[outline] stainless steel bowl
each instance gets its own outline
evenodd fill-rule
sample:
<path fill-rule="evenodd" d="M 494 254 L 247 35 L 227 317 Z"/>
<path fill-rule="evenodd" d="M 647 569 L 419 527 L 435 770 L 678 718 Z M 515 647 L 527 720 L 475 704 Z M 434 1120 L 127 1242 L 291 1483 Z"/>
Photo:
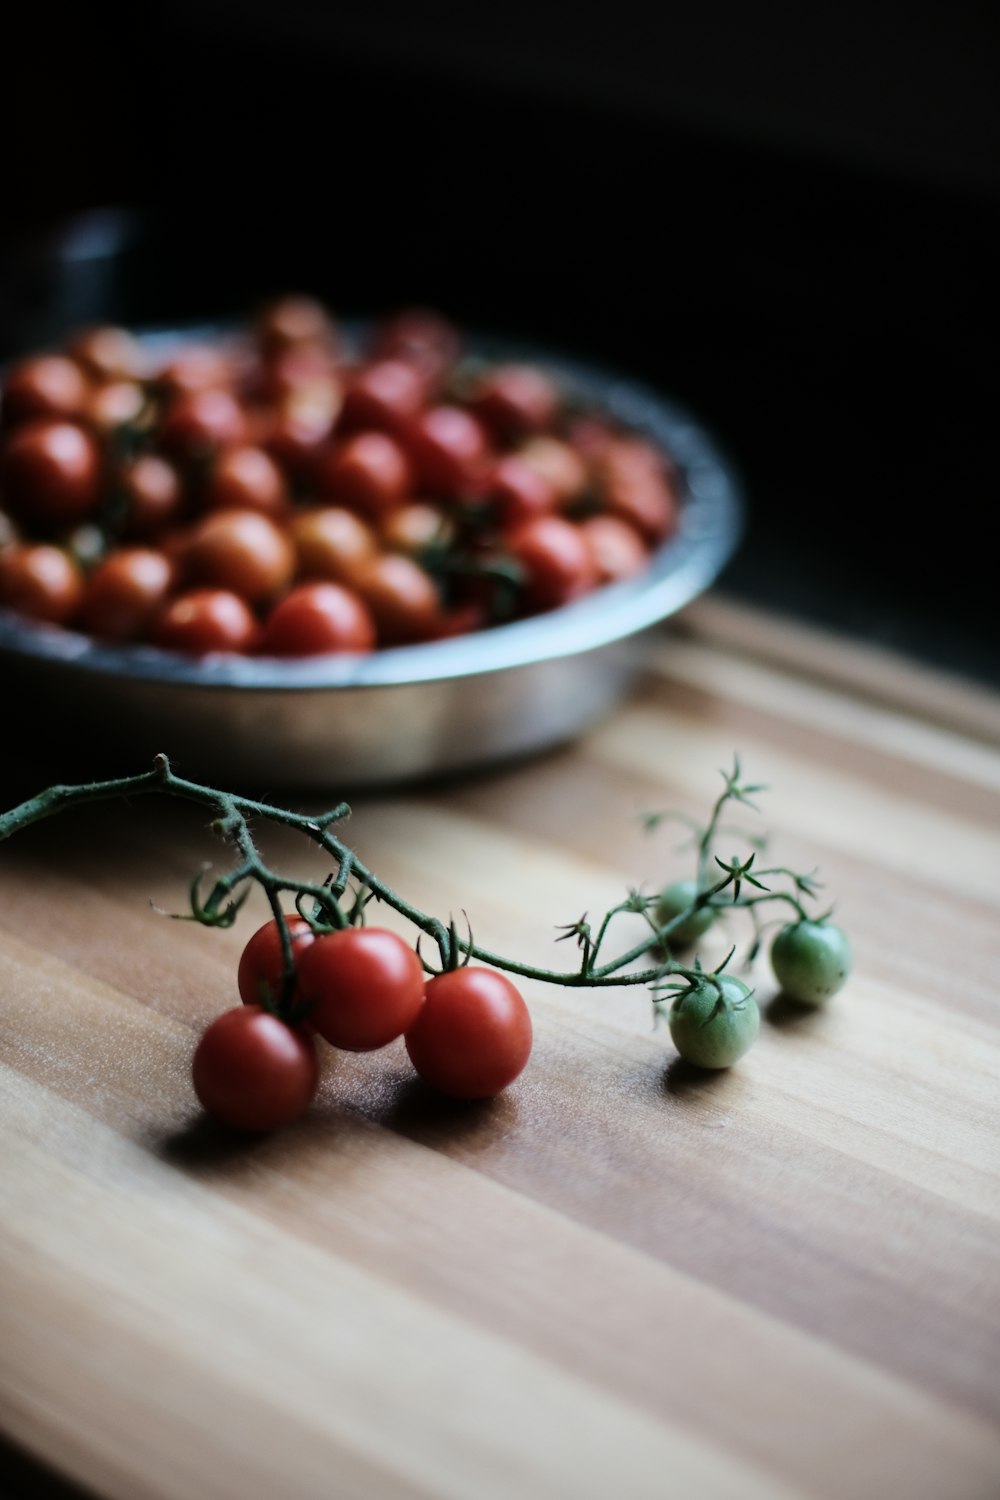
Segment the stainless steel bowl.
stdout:
<path fill-rule="evenodd" d="M 608 370 L 494 340 L 472 339 L 472 347 L 489 357 L 516 356 L 549 368 L 564 388 L 667 447 L 680 465 L 685 494 L 679 528 L 641 576 L 603 589 L 549 614 L 437 643 L 382 650 L 367 656 L 280 661 L 237 657 L 191 660 L 149 647 L 113 647 L 72 632 L 28 623 L 0 610 L 0 669 L 5 680 L 9 724 L 16 724 L 19 740 L 78 748 L 134 769 L 162 750 L 187 774 L 241 786 L 281 786 L 314 791 L 389 784 L 497 763 L 571 739 L 606 713 L 629 691 L 645 660 L 652 629 L 702 592 L 715 578 L 738 543 L 744 510 L 737 479 L 707 433 L 686 411 L 641 385 Z"/>

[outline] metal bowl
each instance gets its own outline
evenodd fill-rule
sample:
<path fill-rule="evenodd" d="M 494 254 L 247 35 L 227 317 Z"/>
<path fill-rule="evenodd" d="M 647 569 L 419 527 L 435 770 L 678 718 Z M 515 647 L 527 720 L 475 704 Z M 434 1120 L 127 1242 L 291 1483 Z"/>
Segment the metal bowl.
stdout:
<path fill-rule="evenodd" d="M 671 450 L 683 476 L 684 498 L 678 530 L 640 575 L 547 614 L 437 643 L 380 650 L 364 657 L 333 656 L 292 661 L 224 656 L 194 661 L 146 646 L 116 647 L 0 612 L 0 659 L 10 713 L 21 743 L 58 744 L 134 768 L 161 750 L 187 774 L 234 784 L 312 790 L 383 785 L 491 765 L 569 740 L 607 713 L 628 692 L 644 663 L 652 629 L 707 588 L 732 554 L 741 533 L 743 505 L 736 478 L 703 428 L 682 408 L 612 371 L 483 338 L 469 341 L 484 356 L 525 358 L 551 371 L 563 388 Z"/>

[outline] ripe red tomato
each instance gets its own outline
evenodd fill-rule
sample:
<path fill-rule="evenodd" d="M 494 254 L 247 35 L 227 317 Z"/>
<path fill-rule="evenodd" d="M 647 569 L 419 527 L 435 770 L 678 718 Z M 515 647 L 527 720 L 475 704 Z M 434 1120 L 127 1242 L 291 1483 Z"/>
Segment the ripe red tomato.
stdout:
<path fill-rule="evenodd" d="M 431 494 L 457 498 L 477 491 L 485 475 L 490 454 L 486 433 L 477 418 L 459 406 L 440 405 L 427 408 L 417 416 L 411 425 L 408 446 L 414 463 L 419 484 Z"/>
<path fill-rule="evenodd" d="M 255 510 L 221 510 L 207 515 L 194 527 L 183 553 L 185 574 L 193 582 L 230 590 L 252 603 L 260 603 L 275 598 L 290 585 L 294 571 L 294 549 L 286 532 L 265 516 Z"/>
<path fill-rule="evenodd" d="M 345 394 L 341 422 L 343 426 L 353 429 L 378 429 L 399 434 L 405 431 L 423 405 L 427 388 L 426 381 L 418 369 L 402 360 L 382 359 L 366 366 L 355 373 L 348 384 Z"/>
<path fill-rule="evenodd" d="M 239 992 L 245 1005 L 274 1005 L 281 997 L 284 981 L 284 965 L 279 928 L 276 920 L 272 919 L 263 924 L 249 939 L 239 961 L 237 978 Z M 297 915 L 288 915 L 285 919 L 292 945 L 293 961 L 297 961 L 306 946 L 314 940 L 314 931 L 305 919 Z"/>
<path fill-rule="evenodd" d="M 460 352 L 461 338 L 453 324 L 433 310 L 416 307 L 405 309 L 383 321 L 375 332 L 372 344 L 374 357 L 398 359 L 410 364 L 421 373 L 429 385 L 436 385 L 443 381 Z"/>
<path fill-rule="evenodd" d="M 2 413 L 4 423 L 9 426 L 37 417 L 58 417 L 75 418 L 83 412 L 90 394 L 90 382 L 74 361 L 62 355 L 32 356 L 15 364 L 6 377 L 3 390 Z"/>
<path fill-rule="evenodd" d="M 255 1004 L 229 1010 L 212 1022 L 202 1036 L 193 1056 L 192 1077 L 195 1092 L 204 1109 L 220 1122 L 247 1131 L 268 1131 L 292 1122 L 304 1113 L 316 1093 L 320 1073 L 313 1037 L 301 1029 L 294 1028 Z"/>
<path fill-rule="evenodd" d="M 486 491 L 486 498 L 501 529 L 507 529 L 540 515 L 554 511 L 558 503 L 558 492 L 550 479 L 515 453 L 504 455 L 493 465 Z"/>
<path fill-rule="evenodd" d="M 392 931 L 378 928 L 350 928 L 317 937 L 298 960 L 299 986 L 304 1001 L 313 1003 L 308 1017 L 319 1033 L 334 1046 L 351 1051 L 369 1051 L 387 1045 L 412 1027 L 423 1005 L 424 981 L 423 968 L 414 950 Z"/>
<path fill-rule="evenodd" d="M 343 507 L 330 506 L 301 511 L 292 518 L 289 529 L 296 552 L 298 576 L 303 579 L 325 580 L 350 584 L 360 569 L 375 557 L 378 547 L 374 533 L 360 517 Z"/>
<path fill-rule="evenodd" d="M 68 342 L 67 351 L 89 375 L 100 381 L 131 381 L 140 377 L 143 370 L 143 358 L 141 346 L 136 338 L 125 328 L 108 325 L 79 330 Z"/>
<path fill-rule="evenodd" d="M 607 445 L 598 463 L 599 485 L 606 505 L 610 512 L 633 525 L 650 545 L 656 545 L 673 532 L 677 522 L 679 503 L 674 481 L 659 452 L 653 445 L 640 438 L 620 438 Z"/>
<path fill-rule="evenodd" d="M 600 514 L 586 518 L 579 523 L 579 528 L 590 548 L 596 565 L 599 583 L 616 582 L 635 575 L 645 567 L 649 559 L 649 554 L 642 538 L 636 529 L 618 516 Z"/>
<path fill-rule="evenodd" d="M 100 452 L 94 438 L 78 424 L 52 418 L 38 418 L 16 428 L 6 442 L 0 472 L 5 505 L 12 515 L 28 524 L 36 523 L 41 526 L 67 526 L 88 518 L 99 509 L 102 497 Z"/>
<path fill-rule="evenodd" d="M 214 510 L 255 510 L 273 519 L 281 519 L 287 511 L 289 500 L 287 485 L 280 468 L 265 450 L 252 446 L 240 446 L 223 452 L 214 464 L 205 486 L 204 501 L 206 508 Z"/>
<path fill-rule="evenodd" d="M 366 653 L 374 649 L 376 642 L 376 627 L 368 608 L 356 594 L 336 583 L 321 581 L 296 586 L 277 602 L 266 620 L 259 645 L 260 654 L 267 656 L 290 657 L 320 655 L 330 653 Z"/>
<path fill-rule="evenodd" d="M 0 549 L 0 604 L 30 618 L 65 625 L 73 619 L 80 605 L 84 588 L 83 578 L 79 567 L 65 551 L 53 545 L 12 543 Z"/>
<path fill-rule="evenodd" d="M 554 382 L 547 374 L 531 365 L 504 365 L 491 370 L 478 382 L 470 400 L 471 407 L 497 439 L 508 442 L 542 431 L 552 424 L 559 409 L 559 394 Z"/>
<path fill-rule="evenodd" d="M 274 300 L 262 309 L 256 318 L 255 331 L 258 344 L 266 356 L 305 346 L 331 346 L 335 339 L 335 327 L 325 307 L 316 299 L 301 295 L 287 295 Z"/>
<path fill-rule="evenodd" d="M 165 603 L 173 580 L 174 568 L 164 553 L 150 548 L 124 547 L 114 551 L 96 566 L 87 579 L 80 614 L 82 629 L 97 637 L 117 641 L 137 640 L 145 636 Z"/>
<path fill-rule="evenodd" d="M 454 538 L 455 530 L 453 523 L 441 507 L 425 501 L 413 501 L 403 505 L 384 518 L 379 530 L 380 539 L 387 550 L 416 555 L 433 544 L 447 545 Z"/>
<path fill-rule="evenodd" d="M 159 455 L 144 453 L 127 463 L 120 473 L 120 485 L 126 508 L 123 523 L 123 535 L 134 538 L 145 538 L 155 536 L 179 520 L 183 507 L 183 494 L 181 480 L 176 468 Z"/>
<path fill-rule="evenodd" d="M 301 482 L 312 484 L 316 467 L 337 419 L 341 402 L 339 385 L 313 383 L 284 397 L 276 408 L 263 412 L 255 439 L 291 477 Z"/>
<path fill-rule="evenodd" d="M 157 387 L 167 398 L 205 391 L 224 389 L 232 383 L 234 373 L 231 359 L 221 350 L 208 345 L 192 345 L 178 351 L 160 370 L 155 378 Z"/>
<path fill-rule="evenodd" d="M 525 522 L 502 537 L 502 547 L 524 570 L 525 579 L 522 596 L 522 607 L 530 613 L 549 610 L 578 599 L 596 586 L 598 575 L 592 551 L 579 527 L 560 515 L 543 515 Z"/>
<path fill-rule="evenodd" d="M 355 434 L 322 454 L 317 469 L 317 484 L 322 494 L 359 512 L 367 518 L 377 520 L 394 509 L 404 501 L 411 489 L 411 468 L 405 453 L 397 441 L 386 432 L 368 431 Z"/>
<path fill-rule="evenodd" d="M 357 573 L 354 584 L 374 618 L 380 645 L 409 644 L 429 638 L 435 632 L 440 608 L 440 599 L 436 585 L 428 573 L 416 561 L 402 553 L 381 553 Z"/>
<path fill-rule="evenodd" d="M 226 389 L 210 388 L 181 394 L 169 403 L 159 425 L 158 442 L 166 454 L 186 460 L 197 460 L 213 454 L 222 449 L 242 443 L 247 436 L 248 426 L 246 414 L 234 395 Z"/>
<path fill-rule="evenodd" d="M 587 488 L 589 477 L 587 465 L 579 453 L 566 442 L 548 435 L 539 435 L 532 438 L 517 450 L 519 457 L 547 479 L 555 489 L 560 505 L 566 505 L 579 498 Z"/>
<path fill-rule="evenodd" d="M 146 403 L 146 395 L 141 385 L 134 381 L 116 380 L 98 385 L 93 391 L 86 405 L 84 415 L 91 426 L 103 437 L 136 422 Z"/>
<path fill-rule="evenodd" d="M 167 603 L 152 627 L 151 638 L 160 647 L 196 656 L 208 655 L 216 652 L 241 653 L 251 650 L 256 643 L 259 633 L 257 620 L 244 600 L 233 592 L 221 589 L 195 589 L 181 594 Z"/>
<path fill-rule="evenodd" d="M 415 1069 L 425 1081 L 446 1094 L 463 1099 L 480 1099 L 495 1096 L 517 1078 L 529 1059 L 532 1043 L 532 1023 L 523 997 L 507 977 L 496 971 L 469 965 L 437 976 L 426 984 L 424 1005 L 414 1025 L 406 1032 L 405 1045 Z"/>

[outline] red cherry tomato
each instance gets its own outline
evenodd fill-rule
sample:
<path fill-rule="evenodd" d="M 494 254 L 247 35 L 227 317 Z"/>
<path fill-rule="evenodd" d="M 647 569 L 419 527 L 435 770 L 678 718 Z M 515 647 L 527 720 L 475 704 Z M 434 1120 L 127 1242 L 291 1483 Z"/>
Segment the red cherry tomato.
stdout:
<path fill-rule="evenodd" d="M 208 514 L 194 527 L 183 553 L 185 574 L 192 582 L 231 590 L 253 604 L 272 600 L 290 585 L 294 571 L 294 549 L 286 532 L 265 516 L 254 510 L 224 510 Z"/>
<path fill-rule="evenodd" d="M 304 1113 L 315 1095 L 320 1077 L 314 1039 L 301 1029 L 294 1028 L 256 1005 L 246 1005 L 226 1012 L 210 1024 L 198 1044 L 193 1057 L 192 1078 L 195 1092 L 204 1109 L 220 1122 L 247 1131 L 268 1131 L 292 1122 Z"/>
<path fill-rule="evenodd" d="M 410 364 L 420 371 L 429 384 L 436 385 L 443 381 L 460 353 L 461 340 L 457 329 L 443 316 L 432 310 L 417 307 L 405 309 L 383 321 L 377 329 L 371 346 L 374 357 L 398 359 Z"/>
<path fill-rule="evenodd" d="M 148 548 L 127 547 L 117 549 L 97 565 L 88 577 L 80 610 L 81 627 L 97 638 L 119 641 L 137 640 L 146 636 L 163 607 L 173 580 L 174 567 L 162 552 Z"/>
<path fill-rule="evenodd" d="M 411 424 L 408 443 L 420 487 L 433 494 L 456 497 L 475 492 L 482 482 L 489 458 L 489 445 L 484 429 L 475 416 L 456 405 L 441 405 L 424 409 Z"/>
<path fill-rule="evenodd" d="M 470 399 L 471 408 L 499 441 L 510 442 L 544 430 L 553 423 L 559 409 L 559 395 L 555 384 L 547 374 L 531 365 L 505 365 L 492 369 L 477 383 Z"/>
<path fill-rule="evenodd" d="M 264 413 L 256 440 L 269 453 L 288 475 L 301 482 L 312 482 L 314 473 L 338 417 L 342 398 L 339 385 L 332 383 L 313 383 L 287 395 L 275 409 Z"/>
<path fill-rule="evenodd" d="M 378 549 L 376 538 L 369 526 L 353 512 L 342 507 L 329 506 L 303 511 L 293 517 L 289 529 L 296 554 L 298 576 L 303 579 L 325 580 L 350 584 L 361 568 L 375 558 Z"/>
<path fill-rule="evenodd" d="M 189 345 L 176 353 L 160 370 L 155 378 L 156 385 L 166 397 L 171 398 L 205 391 L 224 389 L 232 383 L 234 372 L 232 362 L 222 350 L 206 345 Z"/>
<path fill-rule="evenodd" d="M 427 639 L 433 634 L 437 624 L 440 607 L 440 599 L 437 588 L 428 573 L 413 559 L 401 553 L 382 553 L 357 573 L 354 584 L 374 617 L 380 645 L 408 644 Z"/>
<path fill-rule="evenodd" d="M 581 521 L 578 526 L 592 552 L 600 583 L 616 582 L 635 575 L 648 564 L 649 554 L 642 537 L 632 525 L 615 515 L 594 515 Z"/>
<path fill-rule="evenodd" d="M 304 1000 L 313 1004 L 308 1016 L 318 1033 L 334 1046 L 351 1051 L 370 1051 L 389 1044 L 413 1026 L 423 1003 L 424 981 L 423 968 L 414 950 L 392 931 L 378 928 L 351 928 L 317 937 L 298 960 L 299 986 Z"/>
<path fill-rule="evenodd" d="M 369 519 L 377 520 L 400 505 L 411 490 L 411 469 L 406 454 L 393 437 L 383 432 L 369 431 L 355 434 L 331 449 L 322 457 L 317 469 L 317 484 L 322 494 L 357 511 Z"/>
<path fill-rule="evenodd" d="M 256 338 L 261 349 L 267 355 L 305 346 L 331 346 L 335 340 L 335 326 L 325 307 L 316 299 L 300 295 L 286 295 L 270 303 L 258 314 L 255 325 Z"/>
<path fill-rule="evenodd" d="M 0 605 L 30 618 L 62 625 L 68 624 L 76 614 L 83 596 L 84 584 L 80 568 L 66 552 L 52 545 L 12 543 L 0 550 Z"/>
<path fill-rule="evenodd" d="M 501 546 L 524 569 L 525 579 L 522 596 L 523 607 L 530 613 L 553 609 L 579 598 L 595 587 L 598 579 L 597 567 L 591 549 L 579 527 L 560 515 L 544 515 L 528 521 L 503 536 Z"/>
<path fill-rule="evenodd" d="M 259 628 L 255 617 L 246 603 L 239 595 L 223 589 L 194 589 L 179 595 L 166 605 L 154 623 L 151 634 L 153 641 L 163 648 L 197 656 L 209 655 L 217 652 L 244 653 L 252 649 L 258 638 Z"/>
<path fill-rule="evenodd" d="M 131 381 L 139 378 L 143 370 L 143 354 L 138 340 L 126 329 L 109 325 L 80 330 L 68 342 L 67 351 L 89 375 L 100 381 Z"/>
<path fill-rule="evenodd" d="M 454 536 L 454 525 L 441 507 L 428 502 L 414 501 L 403 505 L 385 517 L 380 527 L 379 534 L 384 547 L 389 550 L 410 554 L 417 554 L 433 544 L 446 545 Z"/>
<path fill-rule="evenodd" d="M 517 450 L 520 458 L 548 480 L 555 490 L 560 505 L 570 504 L 581 496 L 588 486 L 589 476 L 587 465 L 579 453 L 565 441 L 546 435 L 539 435 L 531 439 Z"/>
<path fill-rule="evenodd" d="M 126 509 L 123 524 L 123 535 L 132 538 L 150 538 L 162 532 L 179 520 L 183 509 L 183 492 L 181 478 L 176 468 L 157 454 L 143 453 L 125 465 L 120 476 L 120 486 Z"/>
<path fill-rule="evenodd" d="M 160 423 L 157 436 L 159 445 L 166 454 L 188 460 L 202 459 L 224 448 L 238 445 L 246 439 L 248 426 L 246 414 L 234 395 L 226 389 L 210 388 L 181 394 L 169 403 Z"/>
<path fill-rule="evenodd" d="M 281 998 L 284 981 L 284 965 L 279 928 L 276 920 L 272 919 L 259 927 L 246 944 L 239 962 L 237 979 L 239 992 L 244 1004 L 266 1006 L 275 1004 Z M 297 915 L 288 915 L 285 919 L 291 941 L 293 961 L 297 961 L 306 946 L 314 940 L 314 931 L 305 919 Z"/>
<path fill-rule="evenodd" d="M 427 390 L 427 383 L 418 369 L 402 360 L 386 359 L 374 362 L 355 372 L 346 387 L 341 422 L 345 428 L 383 430 L 397 434 L 404 433 L 423 405 Z"/>
<path fill-rule="evenodd" d="M 554 511 L 558 503 L 558 493 L 550 478 L 516 454 L 508 454 L 499 459 L 492 469 L 485 496 L 500 528 L 507 529 L 538 516 Z"/>
<path fill-rule="evenodd" d="M 424 1005 L 414 1025 L 406 1032 L 405 1046 L 416 1071 L 425 1081 L 446 1094 L 463 1099 L 492 1098 L 515 1080 L 528 1062 L 532 1044 L 532 1024 L 526 1004 L 517 988 L 501 973 L 473 965 L 440 974 L 426 985 Z"/>
<path fill-rule="evenodd" d="M 376 628 L 369 610 L 357 595 L 337 583 L 322 581 L 297 585 L 275 605 L 265 623 L 259 646 L 260 654 L 267 656 L 290 657 L 308 656 L 339 652 L 366 653 L 375 648 Z"/>
<path fill-rule="evenodd" d="M 288 509 L 289 497 L 284 476 L 272 457 L 262 449 L 250 445 L 228 449 L 217 460 L 206 483 L 203 497 L 206 508 L 216 510 L 255 510 L 273 519 L 281 519 Z"/>
<path fill-rule="evenodd" d="M 28 525 L 67 526 L 88 518 L 99 508 L 102 497 L 101 456 L 94 438 L 80 425 L 57 419 L 39 418 L 17 428 L 7 440 L 0 470 L 4 503 L 11 514 Z"/>
<path fill-rule="evenodd" d="M 142 386 L 133 381 L 119 380 L 103 383 L 94 389 L 86 405 L 84 414 L 87 420 L 100 436 L 105 436 L 136 422 L 146 403 L 146 396 Z"/>
<path fill-rule="evenodd" d="M 1 410 L 5 425 L 11 425 L 38 417 L 58 417 L 75 418 L 83 412 L 91 391 L 90 381 L 73 360 L 61 355 L 40 355 L 20 361 L 10 370 L 4 385 Z"/>
<path fill-rule="evenodd" d="M 633 525 L 650 545 L 656 545 L 672 533 L 677 523 L 679 503 L 673 477 L 658 450 L 641 438 L 617 439 L 605 448 L 598 465 L 599 488 L 608 510 Z"/>

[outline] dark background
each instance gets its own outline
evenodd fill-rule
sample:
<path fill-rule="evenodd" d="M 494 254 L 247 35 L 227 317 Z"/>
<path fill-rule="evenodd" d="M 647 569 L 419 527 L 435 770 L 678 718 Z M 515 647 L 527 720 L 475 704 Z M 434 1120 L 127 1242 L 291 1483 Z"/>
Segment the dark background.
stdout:
<path fill-rule="evenodd" d="M 99 6 L 55 23 L 47 12 L 28 19 L 27 41 L 10 52 L 3 96 L 5 201 L 0 356 L 94 315 L 143 322 L 237 314 L 278 289 L 314 291 L 346 314 L 428 302 L 472 323 L 620 366 L 692 407 L 735 461 L 751 501 L 748 536 L 723 588 L 1000 683 L 993 509 L 996 505 L 993 289 L 1000 260 L 996 8 L 972 3 L 703 3 L 686 14 L 679 6 L 510 4 L 489 13 L 468 3 L 371 1 L 360 8 L 297 0 L 275 6 L 210 0 L 161 15 L 133 8 L 130 22 Z"/>

